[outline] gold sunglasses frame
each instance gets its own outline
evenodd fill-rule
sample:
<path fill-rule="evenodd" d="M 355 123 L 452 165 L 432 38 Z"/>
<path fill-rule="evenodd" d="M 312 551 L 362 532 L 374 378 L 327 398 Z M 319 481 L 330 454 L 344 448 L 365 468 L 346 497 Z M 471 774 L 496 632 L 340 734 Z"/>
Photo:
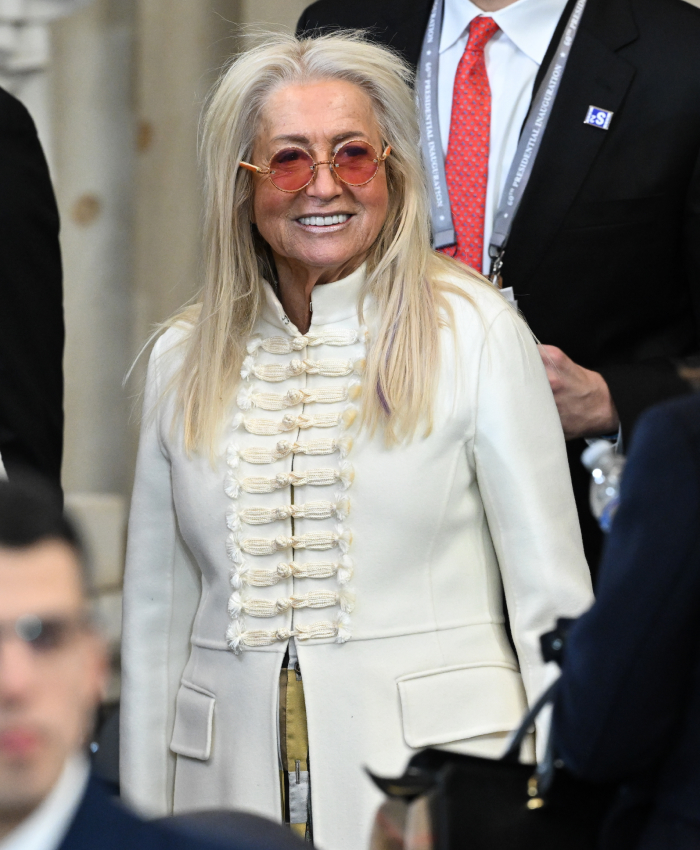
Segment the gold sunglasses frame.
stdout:
<path fill-rule="evenodd" d="M 260 167 L 244 161 L 239 161 L 239 166 L 255 173 L 265 176 L 269 176 L 271 184 L 278 190 L 285 193 L 294 194 L 304 189 L 314 181 L 319 166 L 329 163 L 331 175 L 346 185 L 354 187 L 365 186 L 375 178 L 379 170 L 379 164 L 385 161 L 390 154 L 392 149 L 390 145 L 386 146 L 382 155 L 378 155 L 373 145 L 365 140 L 357 138 L 349 140 L 343 143 L 330 160 L 324 161 L 315 161 L 309 152 L 300 146 L 291 146 L 285 149 L 299 150 L 308 155 L 312 160 L 312 165 L 310 166 L 311 176 L 305 184 L 297 189 L 291 190 L 282 189 L 272 179 L 273 170 L 268 167 Z M 362 183 L 351 183 L 343 179 L 337 172 L 337 166 L 334 159 L 342 149 L 354 142 L 360 142 L 371 148 L 375 155 L 373 160 L 377 165 L 377 169 L 371 177 Z"/>

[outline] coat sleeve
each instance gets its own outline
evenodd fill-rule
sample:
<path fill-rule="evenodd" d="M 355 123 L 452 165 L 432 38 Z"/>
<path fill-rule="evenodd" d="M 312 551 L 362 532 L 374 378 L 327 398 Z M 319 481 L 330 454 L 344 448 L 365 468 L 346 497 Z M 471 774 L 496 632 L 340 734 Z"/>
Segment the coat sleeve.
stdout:
<path fill-rule="evenodd" d="M 651 768 L 671 751 L 675 736 L 682 735 L 683 719 L 697 675 L 697 656 L 700 643 L 700 540 L 700 429 L 697 424 L 700 400 L 689 399 L 645 413 L 634 436 L 622 484 L 620 504 L 601 565 L 597 604 L 575 625 L 568 639 L 554 719 L 555 742 L 569 769 L 592 781 L 617 781 Z M 692 422 L 690 427 L 679 418 L 683 405 Z M 686 722 L 696 726 L 692 712 Z"/>
<path fill-rule="evenodd" d="M 62 274 L 59 241 L 59 216 L 47 166 L 34 124 L 25 106 L 0 88 L 0 226 L 2 234 L 0 245 L 0 287 L 3 305 L 0 314 L 0 452 L 10 478 L 25 467 L 41 474 L 59 488 L 63 440 L 63 365 L 64 328 L 62 298 Z"/>
<path fill-rule="evenodd" d="M 135 479 L 129 522 L 123 608 L 120 774 L 123 796 L 139 811 L 148 816 L 162 816 L 171 812 L 174 760 L 169 748 L 173 725 L 175 700 L 181 674 L 187 659 L 193 616 L 200 597 L 199 573 L 179 534 L 172 493 L 170 460 L 161 438 L 161 416 L 167 432 L 170 428 L 159 378 L 159 361 L 168 355 L 164 342 L 166 335 L 155 345 L 149 364 Z"/>
<path fill-rule="evenodd" d="M 590 574 L 584 556 L 560 421 L 542 362 L 530 332 L 509 306 L 496 316 L 486 334 L 480 362 L 474 452 L 478 483 L 501 573 L 511 627 L 528 701 L 532 702 L 555 675 L 555 670 L 546 670 L 540 653 L 539 636 L 553 627 L 558 617 L 576 617 L 592 603 Z"/>

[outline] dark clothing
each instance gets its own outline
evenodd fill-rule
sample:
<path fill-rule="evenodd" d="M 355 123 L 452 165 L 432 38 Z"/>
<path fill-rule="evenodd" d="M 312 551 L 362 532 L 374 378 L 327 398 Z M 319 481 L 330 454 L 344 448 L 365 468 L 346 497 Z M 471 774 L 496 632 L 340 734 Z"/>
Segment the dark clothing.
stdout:
<path fill-rule="evenodd" d="M 604 847 L 613 850 L 700 847 L 700 395 L 665 403 L 643 415 L 634 436 L 622 484 L 621 502 L 601 563 L 596 604 L 575 625 L 568 638 L 558 699 L 554 714 L 555 744 L 569 768 L 584 778 L 599 781 L 624 781 L 624 786 Z"/>
<path fill-rule="evenodd" d="M 0 453 L 9 476 L 25 467 L 39 473 L 56 486 L 60 486 L 63 432 L 63 377 L 62 364 L 64 337 L 62 298 L 62 272 L 58 237 L 59 218 L 48 170 L 32 119 L 24 105 L 0 88 L 0 297 L 2 305 L 0 312 Z"/>
<path fill-rule="evenodd" d="M 305 846 L 283 828 L 263 819 L 241 813 L 220 813 L 219 822 L 198 824 L 196 816 L 192 817 L 192 823 L 180 822 L 176 818 L 170 826 L 167 821 L 151 822 L 142 820 L 107 795 L 100 781 L 92 777 L 82 802 L 59 850 L 171 850 L 291 850 Z M 229 826 L 228 835 L 216 826 L 221 824 Z"/>
<path fill-rule="evenodd" d="M 224 841 L 224 847 L 231 848 L 231 838 L 235 839 L 234 844 L 235 850 L 258 850 L 262 848 L 269 850 L 303 850 L 309 846 L 307 842 L 294 834 L 290 828 L 262 817 L 244 812 L 218 810 L 176 815 L 161 822 L 170 828 L 176 828 L 179 832 L 217 842 L 220 848 Z"/>
<path fill-rule="evenodd" d="M 503 269 L 504 285 L 513 287 L 522 313 L 540 342 L 558 346 L 579 365 L 601 372 L 607 381 L 627 439 L 640 412 L 653 404 L 688 391 L 688 385 L 677 375 L 676 362 L 700 350 L 700 11 L 681 0 L 588 0 L 527 190 L 513 224 Z M 378 40 L 396 47 L 415 67 L 433 0 L 356 0 L 350 4 L 333 0 L 320 0 L 304 11 L 298 28 L 371 27 Z M 578 461 L 585 443 L 574 440 L 569 446 L 570 465 L 589 564 L 596 565 L 602 538 L 588 506 L 589 477 Z M 583 123 L 590 104 L 615 112 L 607 132 Z M 569 2 L 540 69 L 535 88 L 545 72 L 574 2 Z"/>

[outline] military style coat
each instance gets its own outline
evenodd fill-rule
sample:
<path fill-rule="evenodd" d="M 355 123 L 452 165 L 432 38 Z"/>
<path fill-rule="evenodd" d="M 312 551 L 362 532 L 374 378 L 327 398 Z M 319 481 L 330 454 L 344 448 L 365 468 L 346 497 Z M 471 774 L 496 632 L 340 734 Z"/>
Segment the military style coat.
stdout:
<path fill-rule="evenodd" d="M 225 426 L 214 465 L 206 453 L 186 455 L 170 379 L 182 358 L 187 329 L 171 329 L 158 340 L 151 358 L 130 522 L 124 604 L 122 735 L 122 787 L 127 798 L 147 814 L 230 806 L 280 818 L 277 693 L 280 666 L 290 637 L 295 637 L 306 695 L 315 842 L 328 850 L 367 847 L 371 822 L 380 797 L 363 770 L 395 776 L 418 747 L 440 746 L 496 756 L 527 705 L 544 687 L 548 674 L 540 658 L 538 638 L 561 616 L 577 616 L 592 602 L 558 414 L 535 343 L 515 311 L 487 283 L 469 283 L 466 298 L 451 295 L 456 333 L 444 328 L 433 432 L 392 449 L 358 428 L 359 391 L 366 347 L 372 336 L 372 304 L 366 304 L 367 328 L 360 326 L 357 307 L 365 274 L 364 266 L 345 279 L 313 289 L 311 329 L 303 336 L 291 323 L 268 283 L 265 306 L 249 344 L 235 405 Z M 502 589 L 507 602 L 517 659 L 505 637 Z"/>

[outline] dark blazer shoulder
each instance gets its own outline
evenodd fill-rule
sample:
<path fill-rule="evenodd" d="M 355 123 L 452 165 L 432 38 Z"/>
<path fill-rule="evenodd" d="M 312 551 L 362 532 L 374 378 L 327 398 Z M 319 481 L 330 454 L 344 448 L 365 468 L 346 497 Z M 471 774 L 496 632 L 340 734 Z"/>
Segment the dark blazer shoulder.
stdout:
<path fill-rule="evenodd" d="M 103 783 L 93 776 L 89 780 L 85 793 L 71 825 L 58 850 L 144 850 L 301 850 L 305 845 L 287 829 L 264 818 L 243 812 L 210 812 L 149 821 L 143 820 L 109 795 Z"/>
<path fill-rule="evenodd" d="M 4 235 L 0 252 L 0 287 L 4 308 L 0 315 L 0 452 L 9 478 L 27 467 L 39 473 L 60 488 L 63 429 L 63 383 L 62 364 L 64 337 L 62 297 L 62 276 L 59 237 L 59 216 L 48 168 L 34 122 L 23 103 L 0 88 L 0 227 Z"/>
<path fill-rule="evenodd" d="M 9 130 L 28 132 L 35 136 L 37 135 L 35 124 L 29 112 L 22 102 L 3 88 L 0 88 L 0 132 L 6 133 Z"/>
<path fill-rule="evenodd" d="M 223 845 L 212 843 L 165 829 L 159 824 L 143 820 L 110 796 L 100 780 L 92 776 L 89 781 L 80 805 L 59 850 L 93 850 L 98 847 L 102 850 L 197 850 L 221 850 Z M 232 841 L 229 847 L 236 847 Z"/>
<path fill-rule="evenodd" d="M 651 14 L 664 19 L 668 28 L 677 28 L 680 36 L 686 27 L 691 27 L 691 35 L 696 35 L 700 30 L 700 8 L 687 0 L 630 0 L 634 13 Z"/>
<path fill-rule="evenodd" d="M 654 45 L 653 55 L 663 56 L 660 72 L 665 70 L 675 83 L 687 89 L 700 81 L 700 67 L 697 62 L 700 39 L 700 9 L 685 0 L 625 0 L 631 4 L 632 15 L 638 25 L 646 49 Z M 646 61 L 643 54 L 635 58 L 638 64 Z M 677 73 L 682 73 L 682 80 L 675 79 Z"/>
<path fill-rule="evenodd" d="M 685 457 L 688 462 L 694 462 L 697 468 L 698 487 L 700 488 L 700 393 L 693 393 L 670 400 L 651 408 L 642 414 L 632 436 L 629 452 L 635 451 L 638 444 L 643 443 L 648 446 L 664 444 L 669 444 L 678 448 L 680 442 L 685 446 Z"/>
<path fill-rule="evenodd" d="M 354 28 L 372 27 L 378 21 L 398 26 L 408 18 L 412 19 L 414 15 L 430 8 L 431 4 L 430 0 L 383 0 L 376 2 L 369 0 L 357 0 L 351 5 L 337 0 L 318 0 L 306 8 L 299 19 L 312 28 L 316 23 L 322 27 L 333 26 L 346 26 Z"/>
<path fill-rule="evenodd" d="M 366 29 L 373 39 L 380 43 L 398 50 L 414 67 L 417 63 L 424 34 L 432 4 L 431 0 L 384 0 L 378 3 L 371 0 L 360 0 L 350 4 L 336 0 L 317 0 L 302 13 L 297 26 L 297 34 L 311 34 L 342 29 Z"/>
<path fill-rule="evenodd" d="M 98 841 L 103 850 L 114 850 L 127 846 L 132 850 L 141 850 L 149 845 L 142 821 L 117 803 L 113 802 L 98 779 L 91 777 L 80 805 L 59 850 L 91 850 Z"/>

